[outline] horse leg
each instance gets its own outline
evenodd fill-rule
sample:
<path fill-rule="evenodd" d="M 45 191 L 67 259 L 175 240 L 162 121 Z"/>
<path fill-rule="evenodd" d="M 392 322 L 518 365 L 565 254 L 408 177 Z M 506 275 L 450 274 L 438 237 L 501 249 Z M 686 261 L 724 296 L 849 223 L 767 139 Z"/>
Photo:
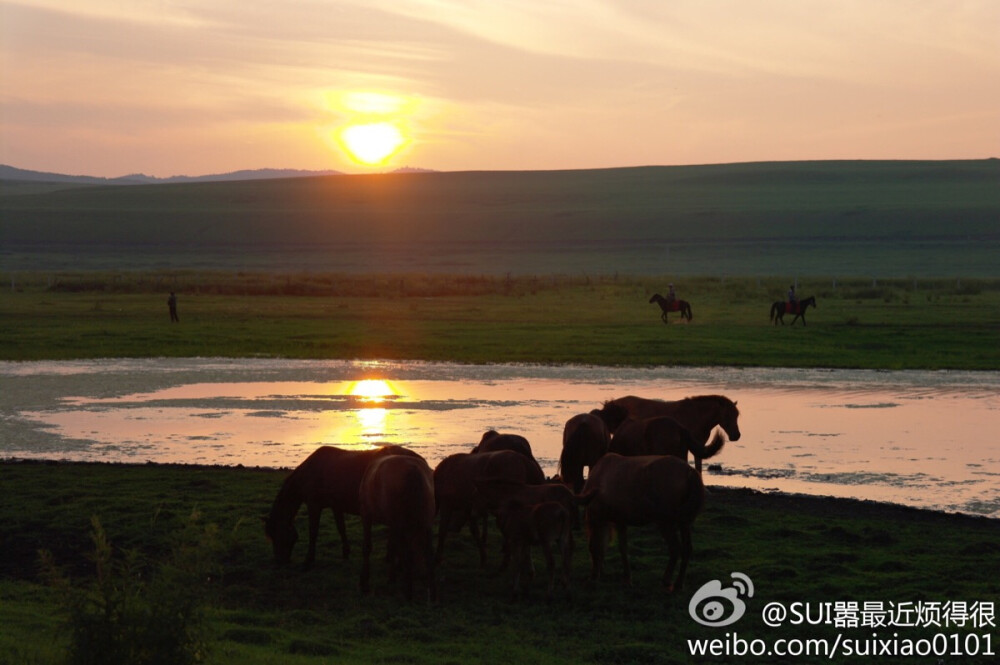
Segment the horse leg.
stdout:
<path fill-rule="evenodd" d="M 541 544 L 546 563 L 548 575 L 548 584 L 546 598 L 548 601 L 552 598 L 555 585 L 556 569 L 554 554 L 552 550 L 553 538 L 544 536 L 541 540 Z"/>
<path fill-rule="evenodd" d="M 360 582 L 361 592 L 367 595 L 370 591 L 369 581 L 370 577 L 370 558 L 372 547 L 372 523 L 371 519 L 367 517 L 363 517 L 363 535 L 362 568 Z"/>
<path fill-rule="evenodd" d="M 342 544 L 342 555 L 345 560 L 349 558 L 350 550 L 350 544 L 346 532 L 346 527 L 344 513 L 341 511 L 334 510 L 336 524 Z"/>
<path fill-rule="evenodd" d="M 435 560 L 436 564 L 441 564 L 443 560 L 443 550 L 447 531 L 449 528 L 452 516 L 452 511 L 450 507 L 443 505 L 440 509 L 440 515 L 438 537 L 437 547 L 435 555 Z"/>
<path fill-rule="evenodd" d="M 485 519 L 482 533 L 480 533 L 479 522 L 479 515 L 473 514 L 469 519 L 472 538 L 480 554 L 480 561 L 481 567 L 485 567 L 487 557 L 486 546 Z"/>
<path fill-rule="evenodd" d="M 619 550 L 623 565 L 625 584 L 632 587 L 632 577 L 628 558 L 627 527 L 623 524 L 616 524 L 618 535 Z"/>
<path fill-rule="evenodd" d="M 432 603 L 438 601 L 438 595 L 434 557 L 433 536 L 433 530 L 432 526 L 427 526 L 423 530 L 420 536 L 420 545 L 425 564 L 428 583 L 428 600 Z"/>
<path fill-rule="evenodd" d="M 588 510 L 587 517 L 589 536 L 589 540 L 588 544 L 592 561 L 592 568 L 591 579 L 595 581 L 599 579 L 602 573 L 604 556 L 607 538 L 606 530 L 607 528 L 606 523 L 596 517 Z"/>
<path fill-rule="evenodd" d="M 303 565 L 304 569 L 307 570 L 311 568 L 314 562 L 316 553 L 316 545 L 318 537 L 319 524 L 322 511 L 322 507 L 309 502 L 307 505 L 309 528 L 309 540 L 308 544 L 307 555 Z"/>
<path fill-rule="evenodd" d="M 669 555 L 668 563 L 664 573 L 662 583 L 666 587 L 668 592 L 673 592 L 676 586 L 672 582 L 673 571 L 677 563 L 682 546 L 681 540 L 678 536 L 676 526 L 670 522 L 665 522 L 660 524 L 661 533 L 667 544 Z M 686 566 L 687 558 L 682 558 L 681 571 L 678 577 L 677 589 L 678 588 Z"/>
<path fill-rule="evenodd" d="M 572 528 L 568 528 L 560 539 L 560 549 L 562 553 L 562 581 L 566 589 L 567 595 L 571 594 L 570 581 L 570 573 L 573 554 L 574 544 Z"/>

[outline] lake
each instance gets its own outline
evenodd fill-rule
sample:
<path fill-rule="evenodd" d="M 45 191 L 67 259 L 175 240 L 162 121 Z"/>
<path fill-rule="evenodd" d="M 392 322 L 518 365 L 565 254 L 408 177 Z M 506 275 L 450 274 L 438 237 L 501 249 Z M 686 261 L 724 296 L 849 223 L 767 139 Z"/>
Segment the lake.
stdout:
<path fill-rule="evenodd" d="M 547 474 L 556 473 L 563 425 L 571 416 L 599 407 L 603 401 L 628 394 L 667 399 L 719 392 L 739 402 L 742 437 L 706 463 L 719 466 L 705 475 L 707 484 L 875 500 L 1000 518 L 1000 444 L 994 434 L 1000 427 L 1000 372 L 699 368 L 613 368 L 588 366 L 480 365 L 414 362 L 277 360 L 273 359 L 114 359 L 83 361 L 0 362 L 0 458 L 294 467 L 318 446 L 369 447 L 391 442 L 415 449 L 433 465 L 451 453 L 468 451 L 487 429 L 526 435 Z M 378 379 L 387 383 L 370 396 L 358 390 L 358 381 Z"/>

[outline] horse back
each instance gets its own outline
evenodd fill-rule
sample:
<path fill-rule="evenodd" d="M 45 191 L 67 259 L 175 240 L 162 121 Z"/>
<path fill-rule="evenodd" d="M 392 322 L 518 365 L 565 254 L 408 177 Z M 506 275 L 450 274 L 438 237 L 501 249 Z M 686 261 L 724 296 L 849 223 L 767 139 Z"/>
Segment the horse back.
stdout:
<path fill-rule="evenodd" d="M 390 456 L 421 457 L 416 453 L 400 446 L 385 446 L 371 450 L 351 451 L 329 446 L 322 446 L 301 463 L 287 480 L 285 484 L 291 484 L 303 502 L 352 514 L 360 514 L 358 492 L 363 478 L 370 465 L 378 459 Z"/>
<path fill-rule="evenodd" d="M 430 528 L 434 520 L 435 510 L 433 473 L 423 458 L 397 455 L 386 455 L 374 460 L 366 472 L 359 489 L 359 499 L 362 516 L 382 524 L 410 529 Z"/>
<path fill-rule="evenodd" d="M 520 435 L 514 434 L 504 434 L 491 430 L 483 434 L 480 443 L 471 451 L 474 453 L 493 452 L 501 450 L 510 450 L 534 459 L 530 444 L 526 438 Z"/>
<path fill-rule="evenodd" d="M 609 453 L 596 464 L 582 492 L 595 491 L 589 508 L 601 512 L 611 521 L 634 525 L 663 521 L 691 521 L 700 510 L 703 502 L 704 487 L 698 473 L 684 461 L 676 457 L 655 455 L 628 457 Z"/>

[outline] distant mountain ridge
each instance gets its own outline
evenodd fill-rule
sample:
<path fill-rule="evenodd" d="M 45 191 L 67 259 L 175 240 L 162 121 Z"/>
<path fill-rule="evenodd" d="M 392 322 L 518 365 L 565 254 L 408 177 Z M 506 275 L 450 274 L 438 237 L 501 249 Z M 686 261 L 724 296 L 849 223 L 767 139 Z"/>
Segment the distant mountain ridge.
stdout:
<path fill-rule="evenodd" d="M 112 178 L 92 176 L 80 176 L 37 171 L 22 169 L 7 165 L 0 165 L 0 180 L 23 182 L 107 185 L 120 185 L 207 182 L 224 182 L 294 178 L 318 176 L 345 175 L 341 170 L 262 169 L 240 170 L 226 173 L 197 176 L 172 176 L 163 178 L 141 174 L 133 174 Z M 410 167 L 401 167 L 392 173 L 417 173 L 434 172 L 432 170 Z"/>

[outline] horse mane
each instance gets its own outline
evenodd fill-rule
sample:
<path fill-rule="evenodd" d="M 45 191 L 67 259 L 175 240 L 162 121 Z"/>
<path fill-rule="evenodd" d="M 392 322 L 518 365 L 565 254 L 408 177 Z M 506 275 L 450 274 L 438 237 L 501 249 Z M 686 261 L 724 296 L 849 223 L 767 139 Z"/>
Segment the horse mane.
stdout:
<path fill-rule="evenodd" d="M 736 404 L 732 400 L 725 396 L 720 394 L 711 394 L 709 395 L 698 395 L 685 397 L 684 400 L 688 400 L 695 401 L 693 400 L 716 401 L 725 404 Z"/>

